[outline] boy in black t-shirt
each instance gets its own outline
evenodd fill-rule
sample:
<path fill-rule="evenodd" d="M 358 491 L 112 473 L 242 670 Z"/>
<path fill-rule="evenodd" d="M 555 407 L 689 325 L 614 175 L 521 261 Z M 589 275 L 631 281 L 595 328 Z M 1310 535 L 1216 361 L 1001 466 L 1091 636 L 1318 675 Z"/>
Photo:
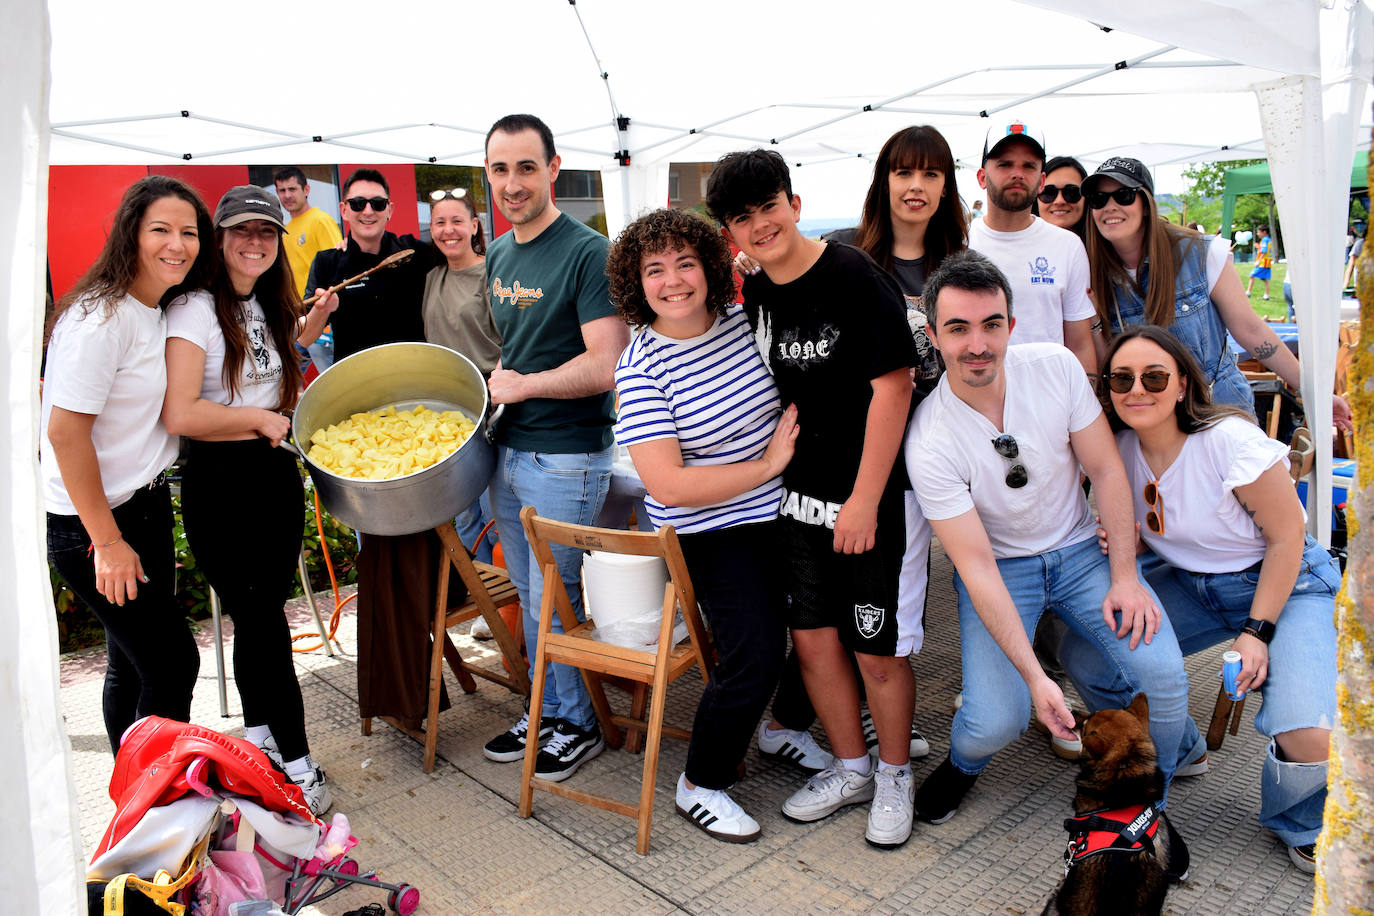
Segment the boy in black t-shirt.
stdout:
<path fill-rule="evenodd" d="M 905 477 L 897 463 L 912 391 L 910 368 L 918 363 L 900 291 L 894 280 L 860 250 L 804 238 L 799 231 L 800 198 L 792 194 L 787 165 L 776 152 L 755 150 L 727 155 L 717 162 L 708 183 L 707 204 L 728 239 L 763 268 L 744 283 L 745 306 L 752 318 L 763 321 L 769 343 L 765 354 L 784 402 L 797 405 L 800 431 L 793 460 L 783 475 L 785 494 L 780 516 L 785 557 L 789 623 L 807 687 L 836 759 L 783 804 L 783 815 L 798 821 L 815 821 L 847 805 L 873 799 L 866 837 L 874 845 L 891 847 L 903 844 L 911 832 L 913 785 L 909 760 L 909 736 L 914 704 L 914 681 L 907 657 L 920 643 L 920 604 L 902 601 L 901 585 L 909 512 L 918 511 L 903 487 Z M 858 689 L 845 647 L 856 652 L 879 742 L 877 773 L 867 752 L 860 723 Z"/>

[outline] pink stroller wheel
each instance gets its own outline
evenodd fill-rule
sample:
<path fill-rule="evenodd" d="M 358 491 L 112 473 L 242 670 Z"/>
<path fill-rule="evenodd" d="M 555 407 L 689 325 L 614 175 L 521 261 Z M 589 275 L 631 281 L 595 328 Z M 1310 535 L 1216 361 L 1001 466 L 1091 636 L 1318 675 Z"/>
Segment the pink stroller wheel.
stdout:
<path fill-rule="evenodd" d="M 418 909 L 420 897 L 419 889 L 404 883 L 397 886 L 388 896 L 388 904 L 391 909 L 402 916 L 410 916 Z"/>

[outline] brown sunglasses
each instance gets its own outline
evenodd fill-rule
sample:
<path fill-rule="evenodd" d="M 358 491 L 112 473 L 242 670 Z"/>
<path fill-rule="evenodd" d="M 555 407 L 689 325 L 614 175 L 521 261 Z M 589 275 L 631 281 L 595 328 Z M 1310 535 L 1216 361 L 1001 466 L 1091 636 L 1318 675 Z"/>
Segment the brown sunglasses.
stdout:
<path fill-rule="evenodd" d="M 1145 485 L 1143 492 L 1144 500 L 1151 508 L 1146 517 L 1147 527 L 1155 534 L 1163 535 L 1165 531 L 1164 511 L 1157 481 L 1151 481 Z"/>

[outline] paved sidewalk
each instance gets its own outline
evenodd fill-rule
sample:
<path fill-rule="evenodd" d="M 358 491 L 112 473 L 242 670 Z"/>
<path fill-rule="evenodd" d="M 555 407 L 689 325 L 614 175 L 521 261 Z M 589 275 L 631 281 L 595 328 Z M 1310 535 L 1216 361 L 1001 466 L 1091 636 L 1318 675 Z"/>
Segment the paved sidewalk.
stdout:
<path fill-rule="evenodd" d="M 566 913 L 918 913 L 962 915 L 1038 913 L 1059 879 L 1076 767 L 1052 755 L 1045 738 L 1033 730 L 999 754 L 954 818 L 938 828 L 918 823 L 908 845 L 882 852 L 864 843 L 866 806 L 856 806 L 810 826 L 783 820 L 779 805 L 803 781 L 797 772 L 749 752 L 749 775 L 732 794 L 764 827 L 760 841 L 739 847 L 714 841 L 674 813 L 673 789 L 685 757 L 685 743 L 664 738 L 650 855 L 635 855 L 633 820 L 537 792 L 533 819 L 517 817 L 519 764 L 492 764 L 481 756 L 481 745 L 520 716 L 520 698 L 480 679 L 477 694 L 465 695 L 449 674 L 453 708 L 440 716 L 439 762 L 433 775 L 421 772 L 421 746 L 378 720 L 370 737 L 361 736 L 357 716 L 354 618 L 351 603 L 345 611 L 333 660 L 321 652 L 297 656 L 314 757 L 328 770 L 337 810 L 348 814 L 359 841 L 355 858 L 389 882 L 407 882 L 421 889 L 421 914 L 562 912 Z M 1283 845 L 1256 823 L 1263 742 L 1250 725 L 1258 703 L 1247 704 L 1247 724 L 1211 757 L 1211 773 L 1174 783 L 1169 811 L 1193 852 L 1192 878 L 1169 894 L 1165 912 L 1180 914 L 1308 913 L 1313 881 L 1290 865 Z M 920 781 L 947 752 L 951 702 L 961 683 L 950 564 L 937 548 L 933 562 L 925 649 L 913 659 L 917 685 L 916 722 L 932 744 L 931 757 L 913 763 Z M 102 654 L 63 660 L 63 702 L 74 751 L 83 843 L 92 850 L 114 809 L 106 794 L 111 763 L 100 715 Z M 634 799 L 643 757 L 610 750 L 578 771 L 571 784 Z M 232 678 L 229 687 L 230 718 L 221 718 L 207 626 L 193 714 L 197 723 L 241 735 L 242 722 Z M 1204 731 L 1215 699 L 1220 647 L 1191 658 L 1192 713 Z M 669 689 L 668 720 L 688 727 L 700 692 L 700 680 L 688 676 Z M 338 916 L 384 895 L 355 887 L 305 912 Z M 492 643 L 475 643 L 456 637 L 463 654 L 481 653 L 498 666 Z M 294 629 L 312 629 L 307 611 L 294 607 Z"/>

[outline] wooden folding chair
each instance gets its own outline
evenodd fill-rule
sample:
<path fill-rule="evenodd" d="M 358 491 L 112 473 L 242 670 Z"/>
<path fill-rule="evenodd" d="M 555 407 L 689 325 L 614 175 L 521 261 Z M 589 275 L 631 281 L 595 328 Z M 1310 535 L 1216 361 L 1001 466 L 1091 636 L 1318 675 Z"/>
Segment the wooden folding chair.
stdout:
<path fill-rule="evenodd" d="M 529 505 L 520 514 L 532 550 L 543 572 L 539 633 L 535 655 L 528 735 L 539 735 L 547 662 L 558 662 L 579 668 L 607 743 L 614 749 L 623 746 L 622 728 L 646 735 L 642 785 L 638 805 L 604 797 L 536 777 L 537 742 L 527 742 L 521 782 L 519 816 L 531 816 L 534 788 L 637 819 L 636 851 L 643 856 L 648 850 L 661 735 L 690 739 L 690 731 L 663 724 L 666 686 L 696 665 L 707 682 L 715 663 L 675 530 L 670 525 L 654 533 L 603 529 L 541 519 Z M 550 547 L 550 543 L 590 550 L 664 558 L 671 578 L 664 591 L 658 642 L 653 650 L 636 650 L 592 639 L 592 622 L 578 623 Z M 609 707 L 600 677 L 617 676 L 649 687 L 648 717 L 615 715 Z M 681 610 L 689 638 L 682 645 L 673 645 L 672 634 L 677 609 Z M 552 622 L 556 612 L 564 632 L 553 631 Z"/>
<path fill-rule="evenodd" d="M 442 663 L 446 660 L 465 693 L 476 692 L 475 674 L 525 696 L 531 694 L 528 670 L 517 641 L 498 612 L 499 607 L 518 601 L 518 594 L 503 568 L 474 560 L 463 545 L 451 523 L 435 527 L 449 562 L 439 566 L 429 665 L 428 705 L 423 730 L 417 730 L 390 716 L 382 716 L 383 720 L 424 744 L 423 770 L 431 773 L 435 765 L 439 709 L 443 679 Z M 480 615 L 486 620 L 511 672 L 508 676 L 464 660 L 446 632 L 449 627 L 475 618 Z M 449 570 L 450 563 L 467 587 L 467 600 L 451 609 L 448 605 Z M 362 734 L 371 733 L 371 718 L 363 718 Z"/>

